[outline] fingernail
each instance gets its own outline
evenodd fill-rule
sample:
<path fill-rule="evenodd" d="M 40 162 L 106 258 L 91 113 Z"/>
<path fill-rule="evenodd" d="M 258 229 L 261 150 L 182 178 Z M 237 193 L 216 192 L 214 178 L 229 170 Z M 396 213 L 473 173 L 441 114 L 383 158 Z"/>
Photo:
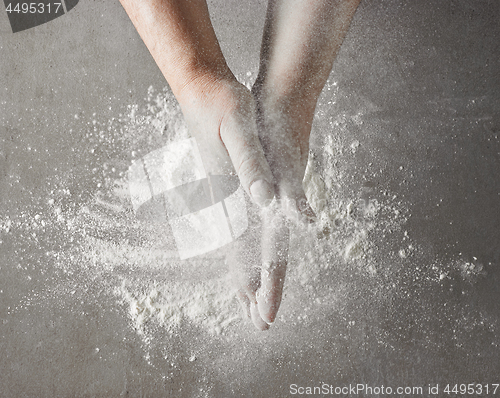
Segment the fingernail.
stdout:
<path fill-rule="evenodd" d="M 253 199 L 259 206 L 264 207 L 268 206 L 274 198 L 274 188 L 270 183 L 263 179 L 254 181 L 250 187 L 250 193 Z"/>

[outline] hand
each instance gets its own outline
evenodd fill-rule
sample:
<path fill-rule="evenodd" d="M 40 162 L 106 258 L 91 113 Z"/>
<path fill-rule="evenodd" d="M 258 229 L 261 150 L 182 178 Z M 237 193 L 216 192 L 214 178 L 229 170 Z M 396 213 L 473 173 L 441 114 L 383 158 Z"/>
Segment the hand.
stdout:
<path fill-rule="evenodd" d="M 264 95 L 264 91 L 257 84 L 253 90 L 258 106 L 257 116 L 260 140 L 263 145 L 264 151 L 274 176 L 276 195 L 276 201 L 262 211 L 262 231 L 260 284 L 256 293 L 258 313 L 263 320 L 269 324 L 275 320 L 281 301 L 288 259 L 289 241 L 289 224 L 295 222 L 308 224 L 315 220 L 314 212 L 308 203 L 302 186 L 305 170 L 307 164 L 311 124 L 314 108 L 293 108 L 291 101 L 278 101 Z M 252 318 L 257 326 L 253 313 Z"/>
<path fill-rule="evenodd" d="M 255 119 L 255 105 L 254 100 L 249 90 L 234 79 L 216 79 L 212 77 L 203 77 L 193 81 L 176 95 L 190 132 L 196 139 L 206 172 L 212 175 L 238 175 L 241 184 L 252 200 L 257 204 L 261 205 L 271 202 L 274 197 L 273 176 L 266 160 L 258 137 Z"/>
<path fill-rule="evenodd" d="M 251 208 L 250 215 L 250 227 L 232 246 L 227 258 L 232 281 L 237 290 L 237 297 L 246 316 L 251 319 L 256 328 L 260 330 L 267 330 L 275 318 L 280 305 L 285 277 L 288 252 L 288 228 L 282 215 L 279 213 L 274 223 L 271 214 L 277 210 L 276 205 L 272 205 L 266 208 L 261 213 L 257 214 Z M 272 239 L 271 243 L 267 244 L 266 239 Z"/>
<path fill-rule="evenodd" d="M 273 177 L 260 143 L 257 132 L 255 99 L 247 88 L 232 80 L 218 80 L 205 78 L 195 80 L 176 96 L 180 104 L 191 134 L 195 136 L 206 171 L 211 174 L 220 175 L 237 174 L 242 185 L 256 204 L 269 205 L 274 199 L 274 184 Z M 284 229 L 284 218 L 278 216 L 275 229 L 271 219 L 272 209 L 276 209 L 276 205 L 272 205 L 262 213 L 266 228 L 262 228 L 259 214 L 252 208 L 249 212 L 249 229 L 234 243 L 228 259 L 233 281 L 237 289 L 237 296 L 245 311 L 259 330 L 264 330 L 273 322 L 280 303 L 288 250 L 288 228 Z M 273 239 L 273 245 L 261 244 L 261 233 L 265 242 L 268 237 Z M 261 248 L 267 250 L 261 258 Z"/>

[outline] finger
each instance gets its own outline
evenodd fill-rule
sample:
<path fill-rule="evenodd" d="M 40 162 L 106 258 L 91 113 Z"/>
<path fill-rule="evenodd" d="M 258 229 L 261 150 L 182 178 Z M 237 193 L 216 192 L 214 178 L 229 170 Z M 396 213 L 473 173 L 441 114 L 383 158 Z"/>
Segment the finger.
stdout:
<path fill-rule="evenodd" d="M 249 315 L 254 325 L 258 330 L 262 331 L 267 330 L 269 326 L 261 317 L 259 313 L 257 305 L 256 292 L 257 289 L 252 286 L 244 286 L 241 291 L 245 297 L 243 299 L 247 304 L 248 302 Z"/>
<path fill-rule="evenodd" d="M 240 303 L 245 316 L 251 319 L 254 325 L 258 330 L 262 331 L 267 330 L 269 326 L 262 318 L 259 313 L 257 303 L 256 294 L 257 286 L 252 282 L 243 286 L 237 293 L 237 298 Z"/>
<path fill-rule="evenodd" d="M 267 323 L 270 324 L 274 322 L 281 302 L 286 270 L 286 261 L 276 264 L 270 264 L 265 266 L 262 271 L 261 287 L 257 293 L 257 300 L 260 317 Z"/>
<path fill-rule="evenodd" d="M 262 318 L 259 313 L 257 301 L 256 296 L 256 288 L 253 286 L 244 286 L 241 292 L 242 292 L 245 297 L 243 299 L 248 305 L 251 320 L 256 328 L 261 331 L 268 330 L 269 326 Z"/>
<path fill-rule="evenodd" d="M 226 258 L 228 263 L 232 281 L 237 289 L 237 298 L 241 305 L 245 316 L 251 318 L 253 323 L 258 330 L 265 330 L 269 327 L 262 319 L 258 313 L 256 297 L 256 292 L 260 285 L 260 239 L 260 232 L 253 228 L 249 228 L 233 245 Z"/>
<path fill-rule="evenodd" d="M 285 278 L 289 246 L 289 230 L 285 214 L 267 212 L 264 216 L 264 222 L 262 240 L 262 259 L 263 263 L 261 273 L 261 284 L 257 294 L 257 300 L 259 312 L 262 319 L 268 323 L 274 322 L 281 302 L 283 289 Z"/>
<path fill-rule="evenodd" d="M 261 206 L 264 206 L 272 201 L 275 195 L 273 181 L 273 175 L 264 154 L 257 132 L 253 99 L 248 93 L 240 98 L 241 104 L 238 105 L 239 110 L 230 114 L 223 122 L 221 126 L 220 136 L 227 150 L 237 174 L 243 187 L 250 196 L 254 202 Z"/>
<path fill-rule="evenodd" d="M 295 184 L 288 183 L 286 180 L 281 180 L 279 184 L 278 189 L 281 207 L 283 212 L 288 220 L 300 223 L 309 224 L 315 222 L 317 218 L 314 211 L 309 203 L 302 187 Z"/>
<path fill-rule="evenodd" d="M 257 329 L 261 331 L 267 330 L 269 326 L 262 318 L 259 313 L 257 301 L 255 288 L 250 286 L 246 286 L 237 292 L 237 298 L 240 304 L 245 317 L 250 318 L 252 322 Z"/>

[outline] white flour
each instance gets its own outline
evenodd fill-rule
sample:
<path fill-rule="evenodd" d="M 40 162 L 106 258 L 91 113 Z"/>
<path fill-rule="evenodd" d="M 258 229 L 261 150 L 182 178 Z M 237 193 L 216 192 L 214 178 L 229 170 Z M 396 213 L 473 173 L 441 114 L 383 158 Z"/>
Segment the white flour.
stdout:
<path fill-rule="evenodd" d="M 152 225 L 136 220 L 130 208 L 125 179 L 114 180 L 107 177 L 108 191 L 94 199 L 94 203 L 82 209 L 76 218 L 83 227 L 95 231 L 85 237 L 86 244 L 82 256 L 99 271 L 119 275 L 119 281 L 113 289 L 118 299 L 126 305 L 133 327 L 142 334 L 145 325 L 154 322 L 173 333 L 185 321 L 203 328 L 210 334 L 221 334 L 242 318 L 227 276 L 223 250 L 191 261 L 182 262 L 177 259 L 171 236 L 162 236 L 161 225 Z M 311 157 L 304 183 L 308 198 L 319 219 L 316 225 L 306 230 L 296 229 L 292 231 L 292 247 L 285 291 L 291 286 L 310 286 L 328 269 L 342 263 L 354 265 L 368 274 L 376 274 L 376 266 L 370 262 L 370 231 L 390 224 L 396 229 L 405 219 L 401 217 L 377 221 L 378 216 L 395 210 L 372 199 L 360 203 L 359 198 L 335 198 L 335 187 L 343 182 L 334 167 L 317 172 L 314 156 Z M 137 158 L 165 142 L 187 137 L 179 110 L 169 92 L 154 94 L 152 88 L 149 92 L 148 106 L 141 111 L 136 107 L 131 107 L 125 126 L 121 128 L 122 139 Z M 343 148 L 334 140 L 330 140 L 324 150 L 333 159 Z M 118 235 L 112 231 L 118 231 L 127 238 L 117 242 L 115 238 L 104 238 Z M 333 294 L 327 290 L 315 294 L 325 296 Z M 133 271 L 133 278 L 127 276 L 127 271 Z"/>
<path fill-rule="evenodd" d="M 98 149 L 121 146 L 126 153 L 106 159 L 103 168 L 103 178 L 96 184 L 97 191 L 91 200 L 82 206 L 71 208 L 71 193 L 66 187 L 66 181 L 53 181 L 54 189 L 48 204 L 48 220 L 33 218 L 33 228 L 42 226 L 46 222 L 59 225 L 68 235 L 70 241 L 80 242 L 70 249 L 52 252 L 57 264 L 67 272 L 74 272 L 73 264 L 78 263 L 78 272 L 84 272 L 90 280 L 105 284 L 107 292 L 111 292 L 127 307 L 132 326 L 142 335 L 146 324 L 156 323 L 172 333 L 184 322 L 189 322 L 214 335 L 224 333 L 231 325 L 236 324 L 242 317 L 227 275 L 223 252 L 217 252 L 189 261 L 178 261 L 172 237 L 164 233 L 161 225 L 142 222 L 135 219 L 128 196 L 126 174 L 129 163 L 122 158 L 136 159 L 168 142 L 186 138 L 187 132 L 178 107 L 169 91 L 157 94 L 149 89 L 146 107 L 129 106 L 129 114 L 108 123 L 106 130 L 89 135 L 90 145 Z M 339 263 L 357 263 L 369 273 L 377 272 L 367 257 L 370 250 L 370 233 L 377 225 L 377 215 L 383 207 L 375 199 L 361 206 L 355 198 L 338 200 L 334 194 L 336 186 L 342 182 L 334 167 L 322 171 L 322 175 L 314 171 L 315 161 L 312 155 L 304 183 L 308 198 L 320 221 L 309 230 L 292 230 L 292 248 L 286 286 L 310 286 L 327 269 Z M 330 139 L 324 150 L 333 159 L 342 148 L 336 141 Z M 5 220 L 2 228 L 8 230 L 13 222 Z M 396 219 L 389 222 L 397 225 L 402 220 Z M 64 203 L 70 203 L 70 208 L 64 208 Z M 350 148 L 356 149 L 360 142 Z"/>
<path fill-rule="evenodd" d="M 235 292 L 228 288 L 229 281 L 222 278 L 203 282 L 187 283 L 180 283 L 175 281 L 153 288 L 144 294 L 138 293 L 131 284 L 124 281 L 121 286 L 115 290 L 116 294 L 121 297 L 129 307 L 129 315 L 136 329 L 139 333 L 143 332 L 144 323 L 153 318 L 170 331 L 175 331 L 183 322 L 188 321 L 200 326 L 212 334 L 219 334 L 231 324 L 241 318 L 235 310 L 234 296 Z"/>
<path fill-rule="evenodd" d="M 223 250 L 185 261 L 178 260 L 173 240 L 162 224 L 148 223 L 136 219 L 128 197 L 126 173 L 131 161 L 171 141 L 188 137 L 179 109 L 169 91 L 157 94 L 150 89 L 146 108 L 129 107 L 129 114 L 96 129 L 86 144 L 103 152 L 103 170 L 93 169 L 95 187 L 91 188 L 92 196 L 80 202 L 74 200 L 70 182 L 77 181 L 77 177 L 53 178 L 50 195 L 41 208 L 32 214 L 19 214 L 16 218 L 2 217 L 0 227 L 5 234 L 15 230 L 22 231 L 21 236 L 33 240 L 44 237 L 58 243 L 44 254 L 66 275 L 79 274 L 80 287 L 100 285 L 107 295 L 112 294 L 127 311 L 131 326 L 149 343 L 158 328 L 175 334 L 185 323 L 204 331 L 209 336 L 229 336 L 234 330 L 253 327 L 248 323 L 243 325 L 241 311 L 228 278 Z M 283 302 L 278 323 L 309 322 L 328 302 L 329 308 L 340 308 L 349 300 L 350 290 L 372 278 L 378 278 L 379 290 L 404 292 L 404 287 L 397 286 L 397 280 L 384 279 L 388 263 L 407 262 L 419 254 L 419 247 L 403 229 L 408 216 L 407 207 L 388 191 L 382 193 L 369 186 L 348 195 L 338 193 L 348 179 L 336 165 L 338 154 L 355 156 L 364 143 L 357 141 L 342 144 L 330 131 L 321 150 L 325 167 L 312 154 L 304 181 L 307 196 L 318 217 L 318 222 L 310 228 L 295 227 L 291 232 L 291 249 Z M 477 262 L 459 259 L 443 263 L 437 261 L 427 270 L 417 269 L 410 274 L 413 278 L 423 278 L 432 284 L 438 285 L 458 276 L 464 280 L 472 282 L 483 275 L 483 266 Z M 376 253 L 383 253 L 379 243 L 390 236 L 395 250 L 381 261 Z M 59 288 L 65 294 L 73 294 L 77 286 L 60 284 Z M 351 275 L 363 275 L 361 281 L 354 282 Z M 340 115 L 331 126 L 349 117 Z M 362 114 L 356 114 L 356 124 L 362 123 Z M 84 167 L 82 174 L 89 173 Z"/>

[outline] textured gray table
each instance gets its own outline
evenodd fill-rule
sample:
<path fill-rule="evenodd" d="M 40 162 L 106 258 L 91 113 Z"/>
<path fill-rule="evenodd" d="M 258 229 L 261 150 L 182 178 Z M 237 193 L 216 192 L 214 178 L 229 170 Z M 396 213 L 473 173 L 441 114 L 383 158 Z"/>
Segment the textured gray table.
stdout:
<path fill-rule="evenodd" d="M 318 107 L 312 141 L 319 174 L 333 167 L 324 179 L 331 187 L 332 203 L 379 203 L 371 231 L 368 218 L 345 218 L 330 235 L 332 248 L 362 224 L 369 233 L 363 253 L 348 261 L 332 249 L 331 266 L 314 268 L 318 273 L 302 286 L 291 274 L 280 318 L 267 334 L 252 331 L 250 323 L 233 322 L 222 335 L 212 335 L 195 322 L 185 321 L 171 333 L 150 323 L 143 335 L 136 333 L 127 314 L 128 308 L 114 293 L 124 278 L 145 282 L 177 277 L 162 274 L 161 268 L 137 268 L 124 257 L 123 264 L 94 254 L 104 245 L 126 249 L 123 238 L 141 243 L 143 232 L 121 231 L 112 203 L 95 210 L 95 198 L 114 174 L 127 169 L 131 150 L 141 150 L 142 144 L 120 139 L 129 105 L 139 104 L 139 112 L 153 101 L 145 99 L 149 85 L 160 91 L 166 84 L 118 2 L 83 0 L 68 14 L 38 27 L 12 34 L 5 12 L 0 13 L 0 341 L 0 397 L 168 396 L 177 397 L 285 397 L 303 387 L 341 387 L 360 383 L 375 387 L 423 387 L 423 396 L 430 396 L 429 386 L 439 384 L 439 397 L 447 384 L 484 383 L 492 393 L 494 383 L 500 383 L 500 291 L 499 287 L 500 243 L 500 3 L 496 1 L 362 1 Z M 231 68 L 243 80 L 251 80 L 256 70 L 265 8 L 265 1 L 210 1 L 215 27 Z M 289 268 L 303 260 L 298 251 Z"/>

